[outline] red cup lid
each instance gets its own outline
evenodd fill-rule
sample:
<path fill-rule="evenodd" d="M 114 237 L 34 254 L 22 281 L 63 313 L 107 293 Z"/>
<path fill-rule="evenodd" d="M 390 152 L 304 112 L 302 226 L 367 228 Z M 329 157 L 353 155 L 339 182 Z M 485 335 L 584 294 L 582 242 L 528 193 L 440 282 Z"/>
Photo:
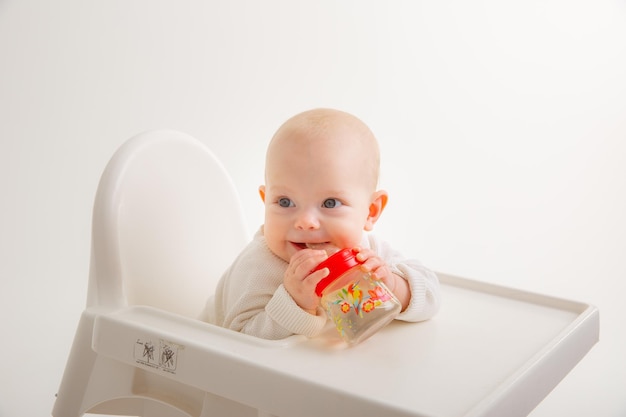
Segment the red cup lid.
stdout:
<path fill-rule="evenodd" d="M 313 271 L 314 272 L 326 268 L 330 269 L 329 275 L 322 279 L 317 285 L 315 291 L 318 296 L 321 296 L 324 289 L 344 273 L 353 267 L 362 263 L 356 259 L 356 252 L 351 249 L 344 249 L 335 253 L 319 264 Z"/>

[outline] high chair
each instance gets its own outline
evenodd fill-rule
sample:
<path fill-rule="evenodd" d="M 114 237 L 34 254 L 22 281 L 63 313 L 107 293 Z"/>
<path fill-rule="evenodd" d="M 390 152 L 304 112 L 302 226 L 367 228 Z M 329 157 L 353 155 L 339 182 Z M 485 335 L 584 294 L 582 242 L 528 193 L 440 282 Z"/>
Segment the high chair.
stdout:
<path fill-rule="evenodd" d="M 441 274 L 443 308 L 434 319 L 421 323 L 394 322 L 364 342 L 348 349 L 332 328 L 312 340 L 298 335 L 277 341 L 263 340 L 204 323 L 204 307 L 220 276 L 248 240 L 237 192 L 222 165 L 200 141 L 176 131 L 151 131 L 130 139 L 113 155 L 100 180 L 93 209 L 92 247 L 86 308 L 81 317 L 52 413 L 53 417 L 77 417 L 86 413 L 148 417 L 267 416 L 299 417 L 355 415 L 366 416 L 494 417 L 527 415 L 571 369 L 599 339 L 599 313 L 590 305 Z"/>

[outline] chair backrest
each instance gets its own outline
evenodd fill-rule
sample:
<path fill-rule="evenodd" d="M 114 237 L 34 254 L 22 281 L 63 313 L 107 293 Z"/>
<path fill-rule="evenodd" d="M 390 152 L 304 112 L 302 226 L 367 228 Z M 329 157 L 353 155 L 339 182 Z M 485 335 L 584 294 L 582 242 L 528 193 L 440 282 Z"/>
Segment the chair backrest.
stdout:
<path fill-rule="evenodd" d="M 207 298 L 212 294 L 220 276 L 248 240 L 240 200 L 231 180 L 222 165 L 208 148 L 194 138 L 176 131 L 162 130 L 143 133 L 132 138 L 122 145 L 113 156 L 102 174 L 94 204 L 88 306 L 149 305 L 194 318 L 202 317 Z"/>

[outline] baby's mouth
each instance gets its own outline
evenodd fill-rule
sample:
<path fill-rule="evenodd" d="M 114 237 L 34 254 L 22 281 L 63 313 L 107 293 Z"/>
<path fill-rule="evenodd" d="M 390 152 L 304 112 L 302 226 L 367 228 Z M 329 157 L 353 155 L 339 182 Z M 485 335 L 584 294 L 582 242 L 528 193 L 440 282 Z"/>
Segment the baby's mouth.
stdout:
<path fill-rule="evenodd" d="M 294 242 L 294 245 L 302 249 L 324 250 L 329 254 L 331 254 L 338 251 L 338 248 L 333 245 L 329 242 L 311 243 L 298 242 Z"/>
<path fill-rule="evenodd" d="M 307 248 L 312 249 L 316 249 L 320 247 L 326 243 L 313 243 L 297 242 L 293 242 L 291 243 L 301 249 L 305 249 Z"/>

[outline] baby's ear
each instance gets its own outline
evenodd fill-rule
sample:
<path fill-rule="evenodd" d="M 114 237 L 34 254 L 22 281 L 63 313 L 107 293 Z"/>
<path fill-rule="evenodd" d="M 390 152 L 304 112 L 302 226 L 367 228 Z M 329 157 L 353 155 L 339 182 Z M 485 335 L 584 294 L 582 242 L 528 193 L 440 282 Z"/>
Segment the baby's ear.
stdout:
<path fill-rule="evenodd" d="M 265 202 L 265 186 L 263 185 L 261 185 L 258 190 L 260 196 L 263 202 Z"/>
<path fill-rule="evenodd" d="M 388 199 L 388 194 L 385 190 L 380 190 L 375 192 L 372 199 L 372 202 L 370 203 L 368 217 L 364 226 L 364 231 L 371 231 L 382 213 L 387 203 Z"/>

